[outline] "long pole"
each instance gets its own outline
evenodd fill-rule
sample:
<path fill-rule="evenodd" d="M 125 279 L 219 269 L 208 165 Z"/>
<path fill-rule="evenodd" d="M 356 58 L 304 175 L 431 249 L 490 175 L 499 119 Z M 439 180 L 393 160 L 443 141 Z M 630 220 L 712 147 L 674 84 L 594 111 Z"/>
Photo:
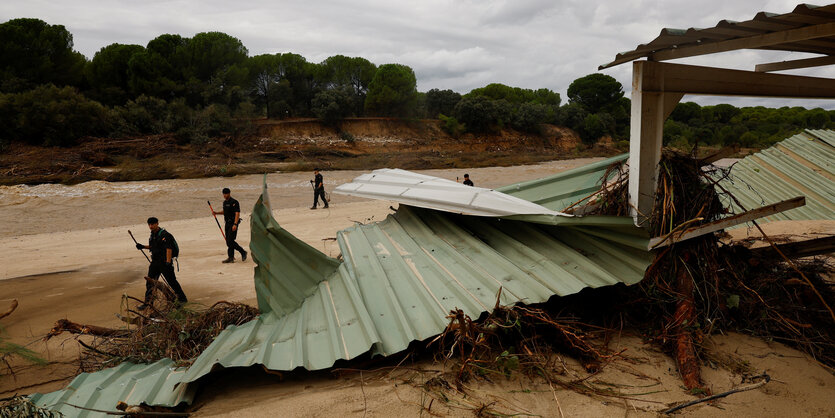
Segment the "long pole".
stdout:
<path fill-rule="evenodd" d="M 138 244 L 137 240 L 135 238 L 130 230 L 128 230 L 128 232 L 135 244 Z M 143 248 L 141 251 L 144 256 L 145 256 L 146 260 L 150 263 L 151 261 L 147 254 L 143 251 L 145 250 Z"/>
<path fill-rule="evenodd" d="M 210 208 L 210 210 L 223 237 L 224 241 L 226 241 L 225 233 L 224 232 L 217 218 L 210 202 L 210 201 L 206 200 Z"/>

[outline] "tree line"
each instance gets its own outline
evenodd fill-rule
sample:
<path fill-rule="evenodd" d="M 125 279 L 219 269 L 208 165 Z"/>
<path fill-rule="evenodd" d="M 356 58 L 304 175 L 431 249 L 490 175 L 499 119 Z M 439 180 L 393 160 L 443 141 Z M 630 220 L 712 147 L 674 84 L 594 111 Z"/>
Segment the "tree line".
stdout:
<path fill-rule="evenodd" d="M 0 146 L 14 140 L 37 145 L 70 146 L 83 136 L 123 137 L 174 132 L 184 142 L 199 142 L 236 130 L 236 120 L 256 118 L 314 117 L 334 126 L 345 117 L 373 116 L 440 119 L 442 127 L 453 136 L 494 132 L 507 128 L 536 134 L 545 123 L 565 126 L 577 131 L 584 141 L 590 143 L 607 134 L 622 142 L 628 138 L 630 101 L 624 97 L 622 85 L 610 76 L 595 73 L 576 79 L 567 89 L 568 103 L 562 104 L 560 94 L 545 88 L 533 90 L 493 83 L 462 95 L 451 90 L 417 91 L 415 73 L 410 67 L 399 64 L 376 65 L 364 58 L 335 55 L 317 63 L 307 61 L 303 56 L 289 52 L 251 56 L 241 40 L 221 32 L 201 32 L 190 38 L 174 34 L 163 34 L 142 45 L 113 44 L 103 47 L 89 60 L 73 48 L 72 34 L 62 25 L 51 25 L 41 20 L 24 18 L 0 23 Z M 747 108 L 738 109 L 730 105 L 700 106 L 694 103 L 679 104 L 665 125 L 665 141 L 682 146 L 699 142 L 713 144 L 739 142 L 749 146 L 763 146 L 803 128 L 832 128 L 835 114 L 823 110 Z"/>

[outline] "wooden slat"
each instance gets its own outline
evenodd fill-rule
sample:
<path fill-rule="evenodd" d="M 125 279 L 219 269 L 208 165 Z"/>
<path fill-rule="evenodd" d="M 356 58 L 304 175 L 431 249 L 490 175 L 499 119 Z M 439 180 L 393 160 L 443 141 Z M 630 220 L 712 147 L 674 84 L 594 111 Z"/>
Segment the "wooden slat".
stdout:
<path fill-rule="evenodd" d="M 741 49 L 759 48 L 835 35 L 835 22 L 826 23 L 747 37 L 694 45 L 682 45 L 674 49 L 666 49 L 649 55 L 648 59 L 655 61 L 661 61 L 715 53 Z"/>
<path fill-rule="evenodd" d="M 805 197 L 800 196 L 787 200 L 783 201 L 712 222 L 695 227 L 686 229 L 679 233 L 675 233 L 662 237 L 658 237 L 650 239 L 648 246 L 650 250 L 670 245 L 674 243 L 684 241 L 757 219 L 796 208 L 805 205 Z"/>
<path fill-rule="evenodd" d="M 755 72 L 769 72 L 787 70 L 791 69 L 806 68 L 822 66 L 835 64 L 835 56 L 831 55 L 829 56 L 817 57 L 804 59 L 758 64 L 755 67 Z"/>
<path fill-rule="evenodd" d="M 776 246 L 787 258 L 796 258 L 827 254 L 835 252 L 835 236 L 830 236 L 803 241 L 781 244 Z M 770 245 L 768 246 L 752 249 L 752 252 L 761 257 L 765 257 L 770 256 L 779 257 L 779 255 Z"/>

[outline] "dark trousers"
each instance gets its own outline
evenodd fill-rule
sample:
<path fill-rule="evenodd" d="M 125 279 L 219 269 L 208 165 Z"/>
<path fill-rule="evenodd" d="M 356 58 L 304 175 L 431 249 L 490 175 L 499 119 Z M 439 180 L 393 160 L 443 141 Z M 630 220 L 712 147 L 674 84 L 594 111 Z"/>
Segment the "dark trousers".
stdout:
<path fill-rule="evenodd" d="M 153 260 L 149 267 L 148 276 L 152 279 L 157 280 L 162 275 L 177 297 L 179 301 L 186 303 L 187 299 L 181 287 L 176 278 L 173 266 L 160 261 Z M 152 299 L 152 295 L 154 287 L 150 282 L 146 282 L 145 303 L 150 303 Z"/>
<path fill-rule="evenodd" d="M 234 258 L 234 252 L 235 250 L 239 251 L 242 256 L 246 252 L 240 245 L 236 243 L 237 231 L 232 229 L 233 223 L 228 221 L 225 225 L 225 233 L 227 248 L 227 253 L 229 258 Z"/>
<path fill-rule="evenodd" d="M 328 203 L 325 197 L 325 193 L 324 188 L 318 188 L 314 190 L 314 197 L 313 208 L 317 207 L 318 199 L 320 197 L 325 208 L 329 207 L 328 206 Z"/>

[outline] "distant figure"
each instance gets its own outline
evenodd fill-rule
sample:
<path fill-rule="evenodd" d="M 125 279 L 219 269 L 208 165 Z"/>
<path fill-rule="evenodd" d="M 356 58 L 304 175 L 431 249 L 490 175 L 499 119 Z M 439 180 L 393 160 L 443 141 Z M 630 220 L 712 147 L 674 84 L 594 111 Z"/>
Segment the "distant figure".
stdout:
<path fill-rule="evenodd" d="M 466 185 L 470 186 L 474 186 L 473 182 L 470 180 L 469 175 L 470 174 L 464 174 L 464 179 L 463 184 Z"/>
<path fill-rule="evenodd" d="M 173 266 L 173 258 L 178 254 L 178 247 L 174 238 L 169 232 L 159 226 L 159 220 L 155 217 L 150 217 L 147 221 L 150 231 L 149 245 L 136 244 L 137 250 L 150 249 L 151 255 L 151 261 L 148 272 L 148 277 L 154 280 L 158 280 L 161 274 L 165 280 L 177 296 L 179 304 L 186 303 L 187 299 L 183 291 L 176 278 Z M 147 281 L 144 303 L 138 306 L 138 310 L 145 310 L 152 302 L 153 286 L 150 281 Z"/>
<path fill-rule="evenodd" d="M 311 210 L 317 209 L 318 200 L 320 196 L 322 201 L 324 208 L 328 208 L 328 201 L 326 200 L 324 187 L 323 184 L 323 176 L 319 173 L 319 168 L 315 168 L 314 171 L 315 176 L 311 183 L 313 184 L 314 192 L 314 201 Z"/>
<path fill-rule="evenodd" d="M 238 201 L 231 197 L 231 192 L 229 188 L 223 188 L 222 193 L 224 199 L 222 212 L 213 212 L 215 215 L 220 214 L 224 214 L 225 224 L 225 233 L 227 248 L 227 259 L 223 260 L 222 263 L 235 263 L 234 254 L 235 250 L 239 251 L 241 255 L 242 261 L 246 261 L 247 257 L 247 252 L 235 241 L 237 236 L 238 226 L 240 222 L 240 205 Z"/>

